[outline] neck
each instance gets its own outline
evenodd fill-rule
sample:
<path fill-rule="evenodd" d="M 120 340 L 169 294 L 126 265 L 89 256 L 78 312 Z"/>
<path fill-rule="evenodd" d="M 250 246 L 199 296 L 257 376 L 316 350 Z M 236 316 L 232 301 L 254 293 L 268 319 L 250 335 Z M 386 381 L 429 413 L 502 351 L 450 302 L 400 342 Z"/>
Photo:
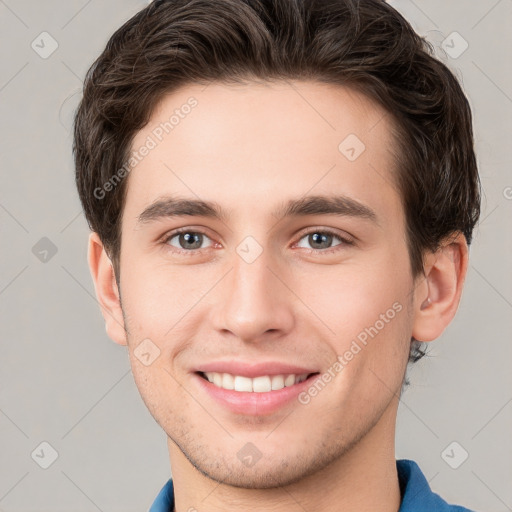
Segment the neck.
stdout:
<path fill-rule="evenodd" d="M 194 467 L 174 442 L 169 439 L 168 443 L 175 494 L 175 512 L 182 512 L 206 509 L 210 512 L 237 512 L 256 509 L 261 512 L 302 512 L 306 510 L 321 510 L 325 512 L 373 512 L 377 509 L 381 512 L 399 512 L 401 498 L 395 458 L 395 445 L 394 440 L 397 402 L 388 408 L 373 428 L 351 448 L 340 457 L 324 468 L 289 485 L 277 488 L 263 489 L 249 489 L 230 486 L 210 479 Z"/>

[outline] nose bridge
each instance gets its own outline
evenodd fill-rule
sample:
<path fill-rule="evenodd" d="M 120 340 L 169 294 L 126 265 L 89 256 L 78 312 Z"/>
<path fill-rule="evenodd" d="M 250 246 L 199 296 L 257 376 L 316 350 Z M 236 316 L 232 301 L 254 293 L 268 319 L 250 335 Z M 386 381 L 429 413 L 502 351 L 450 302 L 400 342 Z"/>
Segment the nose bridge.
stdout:
<path fill-rule="evenodd" d="M 232 271 L 225 286 L 219 307 L 221 312 L 219 328 L 229 330 L 238 337 L 247 341 L 257 341 L 266 331 L 275 330 L 285 331 L 290 328 L 293 321 L 290 298 L 286 299 L 286 288 L 274 274 L 278 266 L 271 254 L 253 239 L 247 236 L 235 249 L 232 256 Z"/>
<path fill-rule="evenodd" d="M 253 261 L 251 253 L 255 250 L 251 247 L 246 253 L 242 253 L 244 245 L 242 244 L 237 250 L 237 254 L 233 259 L 233 272 L 231 285 L 233 297 L 237 299 L 239 309 L 245 305 L 257 306 L 259 302 L 267 303 L 269 302 L 264 300 L 270 289 L 276 283 L 270 283 L 272 275 L 268 267 L 271 263 L 267 253 L 261 252 Z"/>

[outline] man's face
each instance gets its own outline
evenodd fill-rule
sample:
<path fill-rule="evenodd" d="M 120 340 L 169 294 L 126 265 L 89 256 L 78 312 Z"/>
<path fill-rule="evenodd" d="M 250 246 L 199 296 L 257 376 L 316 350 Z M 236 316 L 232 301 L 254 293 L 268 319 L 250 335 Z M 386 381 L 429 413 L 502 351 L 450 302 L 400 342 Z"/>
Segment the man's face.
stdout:
<path fill-rule="evenodd" d="M 379 440 L 392 438 L 399 394 L 407 362 L 412 325 L 412 279 L 405 235 L 405 219 L 394 177 L 390 118 L 367 98 L 345 88 L 312 82 L 270 84 L 187 86 L 163 99 L 147 126 L 136 135 L 131 148 L 152 147 L 130 173 L 122 226 L 120 288 L 131 362 L 137 386 L 152 415 L 195 468 L 215 480 L 242 487 L 267 487 L 286 484 L 319 470 L 360 443 L 373 443 L 378 450 Z M 139 218 L 152 204 L 170 197 L 217 203 L 226 217 L 219 219 L 204 214 L 155 217 L 155 208 Z M 219 389 L 220 381 L 229 388 L 232 378 L 212 375 L 213 384 L 197 373 L 218 364 L 216 373 L 263 377 L 254 381 L 237 377 L 233 386 L 281 387 L 289 374 L 315 373 L 305 381 L 279 390 L 254 392 Z M 288 201 L 307 201 L 310 196 L 345 197 L 338 213 L 308 210 L 281 217 Z M 182 108 L 192 96 L 198 103 L 192 108 Z M 161 126 L 174 115 L 172 131 Z M 173 231 L 183 228 L 185 233 L 173 235 Z M 296 373 L 283 365 L 298 367 Z"/>

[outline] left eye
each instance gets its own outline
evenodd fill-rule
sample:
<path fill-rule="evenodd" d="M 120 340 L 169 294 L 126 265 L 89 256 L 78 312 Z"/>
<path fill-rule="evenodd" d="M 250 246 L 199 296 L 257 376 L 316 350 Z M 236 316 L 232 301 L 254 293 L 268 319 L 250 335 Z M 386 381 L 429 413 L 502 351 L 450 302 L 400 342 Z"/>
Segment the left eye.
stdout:
<path fill-rule="evenodd" d="M 209 239 L 204 233 L 191 231 L 184 231 L 182 232 L 178 232 L 171 235 L 163 242 L 179 249 L 186 250 L 195 250 L 200 249 L 204 238 Z M 176 245 L 170 241 L 177 237 L 178 245 Z"/>
<path fill-rule="evenodd" d="M 329 249 L 331 246 L 333 239 L 337 239 L 341 242 L 333 245 L 335 246 L 343 244 L 351 244 L 350 241 L 336 234 L 329 231 L 323 231 L 317 230 L 305 234 L 300 240 L 306 239 L 311 246 L 312 249 L 316 250 Z M 303 247 L 299 240 L 298 246 Z"/>

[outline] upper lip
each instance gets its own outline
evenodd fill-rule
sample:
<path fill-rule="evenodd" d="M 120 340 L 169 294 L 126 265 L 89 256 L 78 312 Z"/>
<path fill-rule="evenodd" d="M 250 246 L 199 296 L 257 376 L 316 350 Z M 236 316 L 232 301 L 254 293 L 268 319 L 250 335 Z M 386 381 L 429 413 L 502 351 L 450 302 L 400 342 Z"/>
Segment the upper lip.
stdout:
<path fill-rule="evenodd" d="M 236 361 L 219 361 L 207 363 L 199 366 L 196 371 L 205 373 L 208 372 L 225 373 L 252 378 L 260 376 L 269 375 L 293 374 L 298 375 L 304 374 L 317 373 L 318 370 L 275 361 L 271 361 L 255 363 Z"/>

